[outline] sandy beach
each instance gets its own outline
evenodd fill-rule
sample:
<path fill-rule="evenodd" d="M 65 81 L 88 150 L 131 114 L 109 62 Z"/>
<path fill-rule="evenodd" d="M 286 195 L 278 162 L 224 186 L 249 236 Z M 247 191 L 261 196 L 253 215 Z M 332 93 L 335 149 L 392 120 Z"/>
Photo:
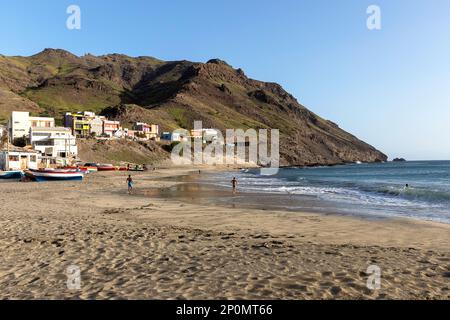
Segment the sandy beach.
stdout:
<path fill-rule="evenodd" d="M 83 182 L 49 183 L 0 183 L 0 252 L 0 298 L 7 299 L 450 299 L 450 225 L 402 219 L 369 220 L 361 218 L 277 210 L 268 210 L 198 204 L 180 199 L 154 197 L 152 190 L 172 187 L 183 182 L 173 177 L 187 174 L 190 170 L 173 168 L 133 174 L 136 189 L 133 195 L 128 195 L 125 181 L 127 173 L 96 173 L 87 176 Z M 373 291 L 367 287 L 367 267 L 375 265 L 381 269 L 381 288 Z M 81 272 L 81 285 L 79 289 L 68 289 L 66 269 L 70 266 L 77 266 Z"/>

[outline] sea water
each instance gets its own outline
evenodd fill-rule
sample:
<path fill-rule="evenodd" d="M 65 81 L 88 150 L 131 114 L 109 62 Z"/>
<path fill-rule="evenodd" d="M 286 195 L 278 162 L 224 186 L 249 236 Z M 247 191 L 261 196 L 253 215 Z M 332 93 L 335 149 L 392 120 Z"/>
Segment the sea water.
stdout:
<path fill-rule="evenodd" d="M 413 162 L 396 162 L 369 164 L 356 164 L 341 166 L 306 168 L 282 168 L 275 176 L 263 176 L 259 174 L 259 170 L 243 170 L 238 173 L 228 173 L 208 178 L 209 182 L 224 187 L 229 187 L 233 175 L 238 179 L 240 192 L 256 194 L 267 195 L 268 199 L 276 199 L 276 194 L 290 201 L 278 201 L 277 207 L 281 205 L 291 210 L 302 210 L 359 215 L 369 217 L 405 217 L 450 223 L 450 161 L 415 161 Z"/>

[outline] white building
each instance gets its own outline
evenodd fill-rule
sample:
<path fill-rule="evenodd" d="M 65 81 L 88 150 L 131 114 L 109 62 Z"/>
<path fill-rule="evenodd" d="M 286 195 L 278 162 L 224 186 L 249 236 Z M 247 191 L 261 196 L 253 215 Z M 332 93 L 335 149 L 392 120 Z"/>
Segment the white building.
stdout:
<path fill-rule="evenodd" d="M 161 136 L 161 139 L 166 141 L 175 142 L 186 141 L 187 139 L 188 134 L 184 135 L 178 132 L 163 132 Z"/>
<path fill-rule="evenodd" d="M 49 128 L 55 126 L 55 122 L 54 118 L 42 117 L 30 117 L 29 112 L 25 112 L 13 111 L 9 120 L 8 124 L 8 128 L 10 136 L 11 142 L 17 141 L 17 139 L 28 138 L 29 134 L 31 128 Z"/>
<path fill-rule="evenodd" d="M 3 140 L 3 135 L 7 136 L 7 131 L 5 130 L 7 130 L 6 126 L 0 125 L 0 145 L 1 147 L 2 138 Z"/>
<path fill-rule="evenodd" d="M 203 129 L 203 138 L 205 142 L 212 142 L 216 141 L 219 137 L 219 131 L 215 129 Z"/>
<path fill-rule="evenodd" d="M 78 150 L 76 142 L 76 138 L 72 135 L 70 128 L 58 127 L 51 128 L 30 128 L 30 142 L 34 149 L 39 152 L 44 156 L 66 158 L 76 157 L 78 154 Z"/>
<path fill-rule="evenodd" d="M 95 116 L 89 121 L 90 123 L 90 133 L 91 135 L 100 136 L 103 134 L 103 124 L 106 119 L 105 117 L 99 116 Z"/>
<path fill-rule="evenodd" d="M 13 149 L 8 151 L 4 150 L 5 151 L 0 151 L 0 170 L 5 171 L 19 170 L 32 169 L 38 169 L 38 156 L 37 152 L 33 151 L 27 151 L 19 149 Z"/>
<path fill-rule="evenodd" d="M 216 141 L 218 139 L 219 135 L 219 131 L 215 129 L 209 128 L 205 128 L 207 129 L 196 129 L 190 130 L 190 134 L 191 138 L 196 139 L 202 139 L 203 143 L 212 142 Z"/>

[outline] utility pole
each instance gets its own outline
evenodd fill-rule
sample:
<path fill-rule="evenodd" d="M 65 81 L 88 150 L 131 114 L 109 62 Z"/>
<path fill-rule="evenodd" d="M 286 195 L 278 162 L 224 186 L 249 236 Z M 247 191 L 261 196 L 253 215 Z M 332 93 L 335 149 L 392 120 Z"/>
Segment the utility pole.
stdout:
<path fill-rule="evenodd" d="M 9 130 L 4 130 L 6 133 L 6 139 L 7 151 L 5 157 L 5 171 L 9 171 Z"/>

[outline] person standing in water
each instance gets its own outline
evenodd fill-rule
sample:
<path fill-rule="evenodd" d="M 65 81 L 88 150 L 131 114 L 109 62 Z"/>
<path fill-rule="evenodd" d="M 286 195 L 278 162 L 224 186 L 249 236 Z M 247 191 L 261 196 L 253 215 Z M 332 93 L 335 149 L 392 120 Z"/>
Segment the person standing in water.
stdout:
<path fill-rule="evenodd" d="M 129 175 L 126 181 L 127 181 L 128 189 L 128 193 L 131 194 L 133 190 L 133 180 L 131 176 L 132 175 Z"/>
<path fill-rule="evenodd" d="M 231 180 L 233 190 L 233 194 L 236 194 L 237 188 L 237 182 L 238 184 L 236 177 L 232 177 L 234 178 Z"/>

